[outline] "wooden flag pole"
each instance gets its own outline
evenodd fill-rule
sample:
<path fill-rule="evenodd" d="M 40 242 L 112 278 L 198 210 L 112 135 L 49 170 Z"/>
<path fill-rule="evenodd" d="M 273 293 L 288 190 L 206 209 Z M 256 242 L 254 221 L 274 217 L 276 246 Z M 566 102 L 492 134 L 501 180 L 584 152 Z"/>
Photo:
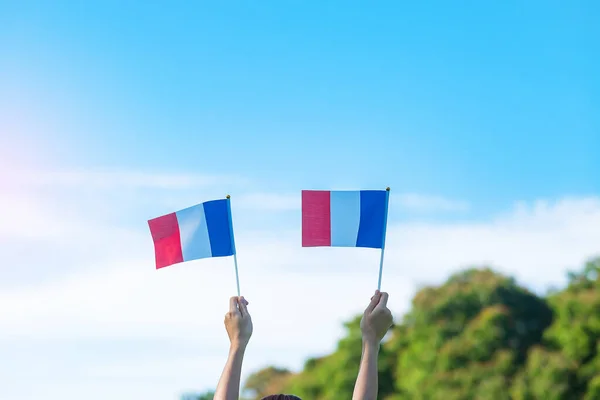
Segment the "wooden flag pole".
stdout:
<path fill-rule="evenodd" d="M 229 217 L 230 230 L 231 236 L 231 243 L 232 247 L 235 270 L 237 289 L 237 293 L 238 297 L 241 296 L 238 268 L 237 259 L 237 252 L 235 247 L 235 243 L 233 227 L 232 218 L 230 199 L 230 195 L 226 196 L 227 201 Z"/>
<path fill-rule="evenodd" d="M 385 206 L 384 221 L 384 225 L 382 243 L 380 262 L 379 274 L 378 283 L 378 290 L 381 290 L 382 275 L 384 258 L 385 245 L 387 226 L 387 221 L 388 209 L 389 201 L 390 187 L 386 187 L 386 199 Z"/>

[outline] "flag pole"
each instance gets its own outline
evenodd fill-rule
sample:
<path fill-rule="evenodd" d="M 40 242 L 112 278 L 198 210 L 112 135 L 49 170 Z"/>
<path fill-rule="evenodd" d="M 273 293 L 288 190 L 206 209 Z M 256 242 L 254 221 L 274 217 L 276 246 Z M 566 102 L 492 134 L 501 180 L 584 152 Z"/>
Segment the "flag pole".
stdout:
<path fill-rule="evenodd" d="M 233 228 L 231 208 L 230 199 L 230 194 L 226 195 L 228 209 L 231 240 L 231 244 L 233 252 L 233 256 L 235 269 L 236 280 L 238 297 L 241 296 L 239 278 L 237 259 L 237 253 L 235 245 L 234 233 Z"/>
<path fill-rule="evenodd" d="M 378 290 L 381 290 L 382 275 L 384 258 L 385 244 L 386 239 L 387 223 L 388 209 L 389 201 L 390 187 L 386 187 L 386 196 L 385 207 L 384 220 L 383 233 L 381 253 L 380 262 L 379 274 L 378 283 Z"/>

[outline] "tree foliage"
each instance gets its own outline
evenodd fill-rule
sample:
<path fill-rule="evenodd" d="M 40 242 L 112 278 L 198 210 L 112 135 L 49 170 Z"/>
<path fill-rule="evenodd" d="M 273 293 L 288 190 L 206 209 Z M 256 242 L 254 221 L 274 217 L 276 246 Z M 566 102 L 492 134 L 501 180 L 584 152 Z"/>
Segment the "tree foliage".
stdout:
<path fill-rule="evenodd" d="M 545 297 L 541 297 L 520 286 L 511 278 L 488 269 L 471 269 L 455 274 L 440 286 L 423 288 L 414 297 L 411 310 L 393 329 L 381 347 L 379 367 L 379 400 L 576 400 L 600 400 L 600 258 L 588 262 L 581 271 L 568 274 L 568 286 Z M 307 400 L 351 399 L 361 355 L 360 317 L 345 323 L 346 334 L 331 354 L 307 360 L 302 371 L 295 373 L 272 367 L 256 372 L 247 380 L 246 387 L 253 390 L 255 399 L 278 392 L 293 393 Z"/>
<path fill-rule="evenodd" d="M 287 384 L 292 374 L 288 369 L 270 366 L 254 373 L 247 378 L 244 387 L 244 391 L 254 398 L 260 399 L 269 395 L 281 393 Z"/>
<path fill-rule="evenodd" d="M 207 391 L 207 392 L 200 394 L 185 394 L 181 396 L 181 400 L 213 400 L 214 396 L 214 391 Z"/>
<path fill-rule="evenodd" d="M 389 345 L 396 349 L 395 385 L 405 398 L 416 399 L 502 399 L 509 398 L 505 389 L 526 359 L 529 348 L 539 342 L 545 329 L 551 323 L 552 313 L 545 301 L 516 284 L 514 280 L 487 269 L 480 270 L 472 269 L 452 276 L 443 286 L 423 289 L 416 294 L 411 312 L 404 318 L 402 330 L 396 329 Z M 400 346 L 394 343 L 395 339 L 403 342 Z"/>

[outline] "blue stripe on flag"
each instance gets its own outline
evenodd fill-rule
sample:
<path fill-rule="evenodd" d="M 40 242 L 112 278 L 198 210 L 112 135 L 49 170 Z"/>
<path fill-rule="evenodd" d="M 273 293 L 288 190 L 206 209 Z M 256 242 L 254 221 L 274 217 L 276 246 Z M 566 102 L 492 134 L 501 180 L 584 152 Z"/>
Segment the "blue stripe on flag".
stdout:
<path fill-rule="evenodd" d="M 360 191 L 330 191 L 330 198 L 331 238 L 331 246 L 340 247 L 356 247 L 360 220 L 361 207 L 360 204 L 361 196 Z"/>
<path fill-rule="evenodd" d="M 224 200 L 216 200 L 203 203 L 211 249 L 213 257 L 229 256 L 234 254 L 231 237 L 229 215 L 227 200 L 223 199 Z"/>
<path fill-rule="evenodd" d="M 212 257 L 212 253 L 209 238 L 203 205 L 199 204 L 177 212 L 176 213 L 179 229 L 183 259 L 185 261 Z"/>
<path fill-rule="evenodd" d="M 231 236 L 232 254 L 236 254 L 235 240 L 234 237 L 233 225 L 232 221 L 231 204 L 229 197 L 226 201 L 227 201 L 228 220 L 229 224 L 229 231 Z"/>
<path fill-rule="evenodd" d="M 386 191 L 360 191 L 360 222 L 356 247 L 383 248 L 383 238 L 385 233 L 386 201 L 387 196 Z"/>

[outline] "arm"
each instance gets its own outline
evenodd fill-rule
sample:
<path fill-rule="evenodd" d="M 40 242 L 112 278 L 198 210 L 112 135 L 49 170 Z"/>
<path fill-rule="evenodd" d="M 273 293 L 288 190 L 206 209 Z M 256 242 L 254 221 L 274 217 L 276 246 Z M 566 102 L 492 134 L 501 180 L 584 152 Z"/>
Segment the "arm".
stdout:
<path fill-rule="evenodd" d="M 245 348 L 244 346 L 235 346 L 231 345 L 228 358 L 217 387 L 214 398 L 220 400 L 237 400 L 239 396 L 239 392 L 241 375 L 241 371 Z"/>
<path fill-rule="evenodd" d="M 354 390 L 353 396 L 353 400 L 376 400 L 378 391 L 378 365 L 379 344 L 372 341 L 365 341 L 363 340 L 361 361 L 359 371 Z"/>
<path fill-rule="evenodd" d="M 366 310 L 361 321 L 361 329 L 363 337 L 362 346 L 362 353 L 360 367 L 353 394 L 353 400 L 377 400 L 378 390 L 378 366 L 379 344 L 392 324 L 393 320 L 390 310 L 387 307 L 388 294 L 377 291 Z"/>
<path fill-rule="evenodd" d="M 239 396 L 242 364 L 245 350 L 253 330 L 251 318 L 248 312 L 247 307 L 248 302 L 242 297 L 232 297 L 230 301 L 230 310 L 225 317 L 225 324 L 231 343 L 228 358 L 215 392 L 214 400 L 238 400 Z"/>

